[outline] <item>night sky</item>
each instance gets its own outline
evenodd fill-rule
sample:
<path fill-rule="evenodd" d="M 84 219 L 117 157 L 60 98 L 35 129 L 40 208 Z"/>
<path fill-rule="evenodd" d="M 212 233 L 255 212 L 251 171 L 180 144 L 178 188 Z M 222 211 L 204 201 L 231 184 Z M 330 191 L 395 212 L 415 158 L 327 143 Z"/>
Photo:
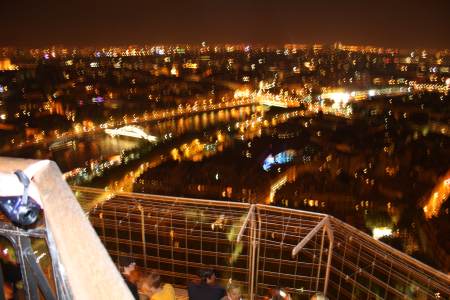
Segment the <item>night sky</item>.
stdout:
<path fill-rule="evenodd" d="M 198 43 L 205 41 L 212 43 L 234 42 L 257 43 L 332 43 L 338 40 L 345 44 L 368 44 L 377 46 L 407 48 L 417 47 L 424 48 L 450 48 L 450 0 L 382 0 L 378 1 L 364 0 L 355 1 L 321 0 L 183 0 L 176 1 L 164 0 L 157 1 L 115 0 L 98 0 L 84 1 L 60 0 L 56 1 L 42 0 L 2 0 L 0 7 L 0 46 L 13 46 L 38 47 L 54 45 L 81 46 L 94 46 L 166 43 Z"/>

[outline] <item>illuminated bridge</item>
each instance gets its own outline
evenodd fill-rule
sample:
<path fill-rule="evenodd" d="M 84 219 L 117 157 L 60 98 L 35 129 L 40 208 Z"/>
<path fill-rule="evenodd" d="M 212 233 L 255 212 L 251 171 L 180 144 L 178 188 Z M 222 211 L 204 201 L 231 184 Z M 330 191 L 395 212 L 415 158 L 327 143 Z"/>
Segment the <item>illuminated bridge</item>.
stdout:
<path fill-rule="evenodd" d="M 132 125 L 128 125 L 120 128 L 112 129 L 105 129 L 105 132 L 113 137 L 116 136 L 125 136 L 142 139 L 145 139 L 151 142 L 155 142 L 157 141 L 157 137 L 148 134 L 140 127 Z"/>
<path fill-rule="evenodd" d="M 318 292 L 324 293 L 330 299 L 450 299 L 450 277 L 390 247 L 332 216 L 304 211 L 263 205 L 129 193 L 116 193 L 104 197 L 105 190 L 77 187 L 69 188 L 55 164 L 51 163 L 32 179 L 41 195 L 44 208 L 41 221 L 33 228 L 22 229 L 8 223 L 0 213 L 0 236 L 12 242 L 24 281 L 23 288 L 26 299 L 59 299 L 133 299 L 116 268 L 119 257 L 131 257 L 142 270 L 158 269 L 165 282 L 171 283 L 184 290 L 188 282 L 192 280 L 200 269 L 207 267 L 216 269 L 224 286 L 230 279 L 242 286 L 244 299 L 263 299 L 272 288 L 279 287 L 291 294 L 292 299 L 309 299 Z M 17 169 L 23 169 L 35 161 L 0 157 L 0 171 L 10 173 Z"/>
<path fill-rule="evenodd" d="M 267 106 L 271 106 L 284 108 L 288 108 L 288 103 L 284 101 L 280 101 L 264 97 L 262 97 L 259 102 L 259 104 Z"/>
<path fill-rule="evenodd" d="M 257 102 L 261 105 L 273 107 L 279 107 L 283 108 L 294 107 L 299 107 L 301 102 L 297 99 L 289 99 L 278 95 L 274 95 L 267 93 L 264 94 L 256 96 Z"/>

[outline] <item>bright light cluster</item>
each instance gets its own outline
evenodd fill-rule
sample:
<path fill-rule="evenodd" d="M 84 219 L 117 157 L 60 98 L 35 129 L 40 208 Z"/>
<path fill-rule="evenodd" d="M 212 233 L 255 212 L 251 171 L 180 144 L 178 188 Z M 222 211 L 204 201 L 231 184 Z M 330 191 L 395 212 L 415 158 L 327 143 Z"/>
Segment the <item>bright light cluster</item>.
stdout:
<path fill-rule="evenodd" d="M 375 227 L 374 229 L 373 227 L 372 235 L 374 239 L 380 239 L 381 237 L 388 236 L 392 235 L 392 229 L 387 227 Z"/>

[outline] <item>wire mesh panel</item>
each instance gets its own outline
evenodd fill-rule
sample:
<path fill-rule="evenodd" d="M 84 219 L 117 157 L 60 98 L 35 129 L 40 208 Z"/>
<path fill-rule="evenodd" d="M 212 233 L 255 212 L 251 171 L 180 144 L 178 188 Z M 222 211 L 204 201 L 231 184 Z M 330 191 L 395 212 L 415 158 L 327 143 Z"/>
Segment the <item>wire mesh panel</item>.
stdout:
<path fill-rule="evenodd" d="M 248 212 L 249 205 L 245 204 L 166 197 L 136 194 L 120 194 L 94 207 L 89 213 L 89 217 L 99 236 L 105 245 L 113 260 L 118 261 L 120 257 L 128 257 L 133 259 L 137 265 L 145 269 L 158 269 L 166 281 L 183 287 L 198 274 L 200 269 L 213 268 L 224 281 L 231 279 L 246 287 L 249 280 L 248 236 L 236 243 L 236 238 Z M 83 202 L 93 198 L 92 190 L 88 193 L 79 191 L 78 196 Z"/>
<path fill-rule="evenodd" d="M 105 198 L 102 190 L 76 187 L 75 191 L 79 200 L 88 210 L 90 219 L 114 261 L 124 256 L 131 258 L 144 269 L 159 269 L 166 281 L 185 287 L 187 282 L 193 279 L 200 269 L 207 267 L 217 270 L 224 282 L 230 278 L 239 283 L 251 299 L 262 298 L 270 294 L 272 290 L 282 288 L 290 294 L 292 299 L 308 299 L 317 292 L 325 292 L 328 299 L 450 299 L 450 280 L 448 276 L 380 242 L 351 226 L 327 215 L 271 206 L 137 194 L 124 193 Z"/>
<path fill-rule="evenodd" d="M 289 292 L 293 299 L 309 299 L 311 294 L 315 293 L 318 289 L 323 288 L 324 271 L 319 269 L 319 265 L 324 267 L 325 259 L 319 257 L 326 255 L 323 251 L 327 246 L 322 240 L 322 231 L 312 237 L 295 257 L 292 256 L 292 251 L 296 245 L 304 239 L 320 222 L 326 215 L 307 213 L 300 211 L 272 207 L 260 205 L 258 208 L 259 237 L 257 238 L 259 250 L 257 269 L 257 294 L 261 296 L 270 294 L 271 289 L 281 288 Z"/>
<path fill-rule="evenodd" d="M 334 245 L 332 255 L 331 275 L 329 280 L 328 297 L 335 299 L 450 299 L 449 277 L 374 239 L 362 232 L 334 218 L 330 218 L 334 234 Z"/>

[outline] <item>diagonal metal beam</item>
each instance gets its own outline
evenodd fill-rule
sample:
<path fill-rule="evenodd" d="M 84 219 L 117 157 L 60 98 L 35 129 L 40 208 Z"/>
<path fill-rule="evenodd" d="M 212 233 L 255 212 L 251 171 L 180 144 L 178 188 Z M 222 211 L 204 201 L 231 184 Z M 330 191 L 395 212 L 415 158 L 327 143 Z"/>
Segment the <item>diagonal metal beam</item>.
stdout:
<path fill-rule="evenodd" d="M 298 253 L 320 230 L 328 221 L 329 216 L 326 216 L 298 243 L 293 249 L 292 252 L 292 257 L 295 257 Z"/>
<path fill-rule="evenodd" d="M 18 248 L 14 247 L 18 253 L 19 263 L 21 269 L 21 273 L 24 284 L 24 288 L 26 295 L 27 299 L 39 299 L 38 287 L 36 283 L 35 279 L 28 263 L 27 262 L 26 252 L 32 250 L 30 239 L 26 236 L 19 236 L 14 239 L 16 239 L 17 247 Z"/>
<path fill-rule="evenodd" d="M 253 215 L 255 209 L 255 205 L 253 204 L 252 204 L 245 219 L 243 224 L 242 225 L 237 237 L 236 241 L 239 243 L 241 240 L 244 233 L 245 229 L 246 228 L 251 216 Z"/>
<path fill-rule="evenodd" d="M 329 281 L 329 277 L 331 265 L 332 256 L 333 252 L 334 238 L 333 229 L 332 231 L 331 225 L 328 219 L 327 219 L 325 224 L 324 226 L 324 230 L 327 231 L 328 236 L 329 240 L 329 244 L 327 262 L 325 274 L 324 287 L 324 294 L 326 297 L 327 293 L 328 285 Z"/>
<path fill-rule="evenodd" d="M 56 300 L 56 299 L 43 272 L 40 267 L 36 261 L 36 258 L 34 254 L 31 249 L 32 248 L 28 248 L 25 253 L 25 259 L 30 268 L 33 275 L 34 275 L 35 279 L 36 280 L 41 292 L 46 300 Z"/>
<path fill-rule="evenodd" d="M 322 258 L 324 242 L 326 230 L 325 226 L 322 231 L 321 240 L 321 244 L 320 248 L 319 259 L 317 273 L 316 281 L 316 285 L 315 289 L 318 290 L 319 285 L 319 281 L 321 270 Z"/>
<path fill-rule="evenodd" d="M 326 231 L 328 235 L 330 242 L 334 242 L 334 236 L 333 229 L 332 229 L 329 217 L 326 218 L 326 223 L 324 228 Z"/>
<path fill-rule="evenodd" d="M 50 228 L 48 227 L 46 228 L 47 234 L 47 244 L 49 252 L 51 259 L 54 279 L 56 290 L 56 299 L 72 299 L 73 297 L 70 291 L 65 273 L 64 268 L 60 262 L 58 251 Z"/>

